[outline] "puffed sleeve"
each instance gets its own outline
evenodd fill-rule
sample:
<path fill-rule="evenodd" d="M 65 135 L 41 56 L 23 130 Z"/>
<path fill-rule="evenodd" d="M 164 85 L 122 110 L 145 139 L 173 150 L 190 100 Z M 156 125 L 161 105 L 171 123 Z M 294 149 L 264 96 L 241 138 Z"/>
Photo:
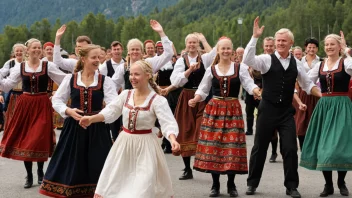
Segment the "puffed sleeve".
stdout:
<path fill-rule="evenodd" d="M 199 86 L 198 87 L 197 92 L 196 90 L 195 95 L 199 95 L 201 97 L 201 101 L 204 101 L 209 94 L 212 84 L 212 80 L 213 76 L 211 71 L 211 67 L 208 67 L 206 70 L 206 71 Z"/>
<path fill-rule="evenodd" d="M 156 99 L 153 103 L 153 109 L 160 124 L 163 135 L 165 137 L 170 141 L 169 138 L 169 136 L 174 133 L 177 138 L 179 131 L 178 125 L 171 110 L 167 101 L 164 97 L 160 96 L 157 96 L 157 101 Z"/>
<path fill-rule="evenodd" d="M 69 71 L 73 73 L 75 67 L 78 60 L 69 58 L 66 59 L 61 56 L 60 47 L 60 45 L 56 45 L 54 46 L 53 61 L 57 67 L 59 67 L 64 70 Z"/>
<path fill-rule="evenodd" d="M 322 62 L 319 62 L 315 64 L 312 69 L 309 70 L 307 74 L 309 78 L 310 78 L 312 82 L 316 83 L 319 77 L 319 71 L 321 63 Z"/>
<path fill-rule="evenodd" d="M 170 77 L 171 84 L 175 87 L 183 87 L 188 81 L 184 74 L 185 72 L 185 66 L 183 56 L 176 61 L 176 62 L 174 66 L 174 69 Z"/>
<path fill-rule="evenodd" d="M 13 60 L 10 60 L 6 62 L 0 70 L 0 74 L 2 78 L 3 76 L 3 78 L 7 76 L 9 74 L 10 70 L 9 67 L 10 69 L 10 62 Z"/>
<path fill-rule="evenodd" d="M 68 75 L 69 75 L 71 74 L 66 74 L 59 69 L 53 62 L 48 62 L 48 75 L 53 81 L 59 85 L 60 85 L 64 78 Z"/>
<path fill-rule="evenodd" d="M 4 90 L 2 91 L 7 92 L 9 91 L 21 81 L 21 77 L 20 72 L 21 68 L 21 64 L 16 64 L 11 72 L 10 77 L 9 75 L 6 79 L 2 79 L 1 77 L 0 84 L 0 90 Z"/>
<path fill-rule="evenodd" d="M 255 83 L 254 85 L 254 81 L 251 77 L 248 70 L 249 68 L 246 64 L 242 63 L 241 63 L 240 67 L 239 76 L 241 83 L 241 84 L 246 91 L 251 95 L 253 95 L 253 89 L 258 87 Z"/>
<path fill-rule="evenodd" d="M 217 53 L 217 46 L 216 46 L 208 53 L 204 53 L 206 54 L 201 55 L 202 61 L 205 68 L 206 69 L 210 66 L 211 66 L 212 63 Z"/>
<path fill-rule="evenodd" d="M 68 107 L 67 106 L 67 102 L 70 97 L 71 88 L 70 86 L 70 82 L 73 75 L 68 73 L 61 83 L 58 89 L 52 98 L 52 104 L 55 111 L 61 115 L 61 117 L 66 118 L 68 117 L 65 112 Z"/>
<path fill-rule="evenodd" d="M 99 114 L 103 115 L 104 117 L 104 122 L 107 123 L 111 123 L 118 119 L 121 116 L 124 103 L 126 100 L 127 95 L 129 91 L 130 90 L 125 90 L 119 95 L 102 110 Z"/>
<path fill-rule="evenodd" d="M 153 57 L 151 58 L 147 58 L 145 61 L 149 62 L 152 65 L 153 73 L 155 73 L 161 69 L 168 61 L 170 61 L 173 55 L 173 53 L 172 42 L 167 38 L 169 37 L 165 36 L 160 38 L 163 45 L 164 51 L 162 55 Z"/>
<path fill-rule="evenodd" d="M 117 92 L 118 91 L 121 89 L 119 88 L 125 88 L 121 86 L 123 86 L 125 82 L 124 83 L 124 78 L 125 70 L 124 65 L 117 67 L 115 72 L 111 79 L 113 82 L 115 86 Z"/>
<path fill-rule="evenodd" d="M 352 58 L 350 56 L 346 56 L 348 57 L 344 59 L 345 72 L 352 76 Z"/>
<path fill-rule="evenodd" d="M 110 77 L 105 77 L 103 88 L 104 90 L 104 100 L 106 104 L 108 104 L 110 103 L 117 98 L 117 95 L 116 88 L 113 82 Z"/>
<path fill-rule="evenodd" d="M 104 63 L 99 66 L 99 70 L 100 74 L 107 76 L 107 69 L 106 60 Z"/>

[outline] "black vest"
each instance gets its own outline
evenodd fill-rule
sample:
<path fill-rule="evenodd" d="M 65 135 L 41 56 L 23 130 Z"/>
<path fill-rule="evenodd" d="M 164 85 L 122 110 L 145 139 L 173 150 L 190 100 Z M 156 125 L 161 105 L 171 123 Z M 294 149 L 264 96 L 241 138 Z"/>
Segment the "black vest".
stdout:
<path fill-rule="evenodd" d="M 26 72 L 25 69 L 25 62 L 22 62 L 21 65 L 22 88 L 23 92 L 28 92 L 34 94 L 34 93 L 47 92 L 49 76 L 48 75 L 48 62 L 46 61 L 42 61 L 42 71 L 37 73 L 36 72 L 34 73 Z"/>
<path fill-rule="evenodd" d="M 200 65 L 199 69 L 191 73 L 188 78 L 188 82 L 184 85 L 184 88 L 189 89 L 197 89 L 205 73 L 205 70 L 204 65 L 201 58 L 200 54 L 198 54 L 198 61 L 200 64 Z M 185 72 L 189 67 L 188 54 L 186 54 L 183 56 L 185 68 Z"/>
<path fill-rule="evenodd" d="M 83 110 L 85 115 L 96 114 L 101 111 L 103 107 L 104 93 L 103 85 L 104 85 L 105 76 L 100 74 L 99 74 L 97 86 L 91 87 L 85 88 L 87 87 L 77 85 L 77 81 L 78 75 L 77 73 L 74 74 L 72 74 L 72 77 L 70 81 L 71 93 L 70 92 L 71 104 L 71 108 L 76 108 L 82 110 Z"/>
<path fill-rule="evenodd" d="M 167 86 L 171 85 L 170 77 L 173 71 L 173 69 L 168 69 L 170 70 L 160 70 L 158 71 L 158 75 L 156 81 L 156 83 L 160 86 Z"/>
<path fill-rule="evenodd" d="M 109 61 L 106 61 L 107 71 L 107 76 L 111 78 L 114 74 L 115 72 L 114 68 L 113 68 L 111 60 L 107 60 Z"/>
<path fill-rule="evenodd" d="M 212 93 L 214 96 L 229 97 L 238 97 L 240 89 L 241 82 L 239 77 L 240 65 L 241 64 L 234 63 L 234 74 L 230 76 L 218 76 L 216 72 L 215 66 L 211 66 L 211 71 L 213 76 L 212 83 Z"/>
<path fill-rule="evenodd" d="M 130 73 L 130 67 L 128 64 L 127 69 L 125 66 L 124 82 L 125 80 L 125 88 L 123 89 L 133 89 L 132 85 L 129 79 Z"/>
<path fill-rule="evenodd" d="M 321 62 L 319 73 L 319 78 L 321 87 L 321 91 L 322 93 L 335 92 L 348 92 L 349 90 L 349 84 L 351 76 L 345 72 L 344 63 L 344 59 L 342 58 L 341 57 L 338 68 L 332 71 L 328 71 L 324 72 L 323 70 L 325 61 Z"/>
<path fill-rule="evenodd" d="M 274 104 L 291 105 L 293 97 L 296 80 L 298 75 L 297 64 L 295 59 L 293 55 L 291 54 L 290 62 L 288 68 L 285 70 L 279 60 L 275 54 L 270 54 L 272 63 L 268 72 L 262 75 L 263 81 L 263 91 L 262 98 Z"/>

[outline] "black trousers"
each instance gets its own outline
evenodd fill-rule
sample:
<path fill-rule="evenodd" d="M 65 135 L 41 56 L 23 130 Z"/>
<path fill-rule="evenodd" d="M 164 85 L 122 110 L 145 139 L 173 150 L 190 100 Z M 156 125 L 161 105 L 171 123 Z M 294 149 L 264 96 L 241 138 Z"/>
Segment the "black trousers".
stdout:
<path fill-rule="evenodd" d="M 298 162 L 296 133 L 296 129 L 294 120 L 295 108 L 290 104 L 286 106 L 273 104 L 263 99 L 262 100 L 258 108 L 258 114 L 256 131 L 253 148 L 252 148 L 249 166 L 249 175 L 247 181 L 248 186 L 258 187 L 259 185 L 263 170 L 266 159 L 267 151 L 269 144 L 276 129 L 279 133 L 281 146 L 281 151 L 283 158 L 285 179 L 284 184 L 287 188 L 297 188 L 299 184 L 298 167 Z"/>
<path fill-rule="evenodd" d="M 247 94 L 245 101 L 246 107 L 245 109 L 246 113 L 247 128 L 247 132 L 253 133 L 254 113 L 256 107 L 257 109 L 260 101 L 254 99 L 253 95 L 251 95 Z"/>

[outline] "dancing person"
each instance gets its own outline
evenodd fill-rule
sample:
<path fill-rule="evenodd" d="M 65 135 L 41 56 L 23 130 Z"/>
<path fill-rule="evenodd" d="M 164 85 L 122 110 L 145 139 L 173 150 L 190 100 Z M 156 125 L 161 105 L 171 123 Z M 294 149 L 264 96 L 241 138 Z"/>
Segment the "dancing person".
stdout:
<path fill-rule="evenodd" d="M 286 188 L 286 194 L 296 198 L 300 198 L 301 196 L 297 189 L 299 183 L 298 170 L 298 162 L 296 132 L 294 118 L 295 109 L 292 104 L 296 80 L 297 79 L 303 90 L 310 94 L 321 96 L 320 91 L 309 78 L 302 67 L 302 63 L 294 58 L 289 52 L 290 48 L 294 42 L 294 37 L 291 31 L 287 29 L 281 29 L 275 33 L 275 42 L 276 50 L 274 54 L 263 54 L 259 56 L 255 56 L 256 46 L 256 42 L 263 32 L 265 26 L 259 27 L 259 16 L 254 20 L 253 35 L 245 50 L 243 63 L 249 65 L 254 69 L 261 72 L 263 79 L 263 92 L 261 101 L 258 108 L 258 115 L 254 145 L 251 152 L 249 167 L 249 175 L 247 181 L 248 188 L 246 194 L 251 195 L 255 194 L 256 189 L 259 185 L 266 157 L 269 144 L 276 129 L 280 135 L 281 149 L 283 160 L 285 179 L 284 184 Z"/>
<path fill-rule="evenodd" d="M 103 101 L 107 104 L 116 99 L 117 95 L 115 87 L 111 79 L 99 74 L 97 70 L 100 61 L 99 56 L 101 51 L 100 46 L 90 44 L 83 47 L 79 50 L 79 58 L 74 74 L 67 75 L 52 99 L 54 109 L 63 117 L 66 118 L 55 152 L 50 161 L 39 192 L 44 195 L 55 197 L 93 197 L 96 186 L 106 158 L 112 145 L 109 129 L 107 125 L 103 122 L 95 123 L 84 130 L 79 124 L 79 120 L 85 115 L 93 115 L 99 113 L 103 107 Z M 66 104 L 69 98 L 72 100 L 69 108 Z"/>
<path fill-rule="evenodd" d="M 308 72 L 309 77 L 315 82 L 319 79 L 323 97 L 319 99 L 311 117 L 303 146 L 300 165 L 308 169 L 322 171 L 325 181 L 325 186 L 323 191 L 319 196 L 325 197 L 334 193 L 332 177 L 332 171 L 336 170 L 338 174 L 337 184 L 341 195 L 348 196 L 349 192 L 345 183 L 345 177 L 348 171 L 352 170 L 352 147 L 351 143 L 352 135 L 352 103 L 348 96 L 349 86 L 349 82 L 352 75 L 352 59 L 347 52 L 346 44 L 343 33 L 341 30 L 341 36 L 334 34 L 327 35 L 324 40 L 325 47 L 323 47 L 328 58 L 317 64 Z M 345 58 L 341 57 L 340 53 L 348 56 Z"/>
<path fill-rule="evenodd" d="M 26 42 L 28 59 L 20 64 L 16 65 L 13 71 L 8 78 L 0 80 L 0 88 L 3 90 L 9 90 L 22 80 L 22 84 L 23 94 L 18 97 L 12 118 L 9 123 L 0 145 L 0 156 L 17 160 L 23 161 L 27 172 L 26 182 L 23 188 L 30 188 L 33 184 L 32 163 L 37 161 L 38 167 L 37 173 L 38 175 L 38 184 L 42 183 L 44 174 L 43 169 L 44 163 L 51 155 L 53 151 L 54 139 L 52 115 L 52 105 L 47 94 L 47 88 L 49 77 L 59 85 L 66 75 L 66 74 L 59 70 L 54 63 L 40 60 L 42 49 L 41 42 L 36 39 L 31 39 Z"/>
<path fill-rule="evenodd" d="M 158 89 L 153 79 L 153 71 L 152 66 L 147 62 L 141 60 L 133 63 L 130 69 L 130 79 L 133 89 L 131 90 L 124 90 L 113 102 L 109 104 L 98 114 L 91 116 L 84 116 L 80 121 L 80 125 L 85 128 L 96 122 L 103 122 L 110 123 L 116 120 L 119 116 L 123 115 L 123 130 L 114 144 L 107 158 L 96 189 L 95 198 L 122 197 L 173 197 L 173 192 L 170 175 L 164 154 L 158 142 L 157 137 L 152 131 L 156 119 L 158 119 L 163 133 L 171 142 L 173 152 L 177 152 L 180 147 L 176 140 L 178 132 L 178 127 L 166 99 L 158 94 Z"/>

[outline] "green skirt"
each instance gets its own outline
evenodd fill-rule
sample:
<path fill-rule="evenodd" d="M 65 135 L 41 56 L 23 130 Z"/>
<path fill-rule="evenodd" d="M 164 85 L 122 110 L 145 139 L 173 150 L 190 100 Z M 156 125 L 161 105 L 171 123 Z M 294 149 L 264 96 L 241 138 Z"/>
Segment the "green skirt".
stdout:
<path fill-rule="evenodd" d="M 302 151 L 300 166 L 311 170 L 332 171 L 332 170 L 345 171 L 352 170 L 352 101 L 346 96 L 335 96 L 331 97 L 323 97 L 319 100 L 311 118 L 308 128 Z"/>

